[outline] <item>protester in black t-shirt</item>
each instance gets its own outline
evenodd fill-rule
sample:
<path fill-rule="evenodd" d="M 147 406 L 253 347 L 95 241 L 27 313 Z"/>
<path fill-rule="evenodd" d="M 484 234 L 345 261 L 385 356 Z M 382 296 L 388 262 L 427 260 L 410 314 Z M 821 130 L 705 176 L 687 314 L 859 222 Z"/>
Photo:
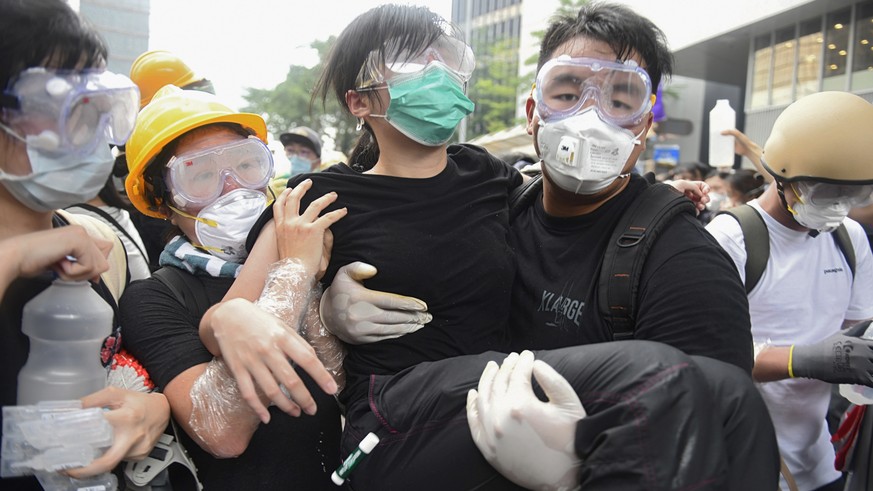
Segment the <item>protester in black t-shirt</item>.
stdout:
<path fill-rule="evenodd" d="M 322 80 L 359 120 L 378 144 L 375 165 L 364 175 L 342 168 L 309 177 L 318 191 L 338 190 L 337 205 L 348 207 L 349 215 L 332 227 L 335 248 L 325 277 L 327 285 L 343 263 L 353 260 L 373 260 L 380 273 L 373 280 L 396 291 L 413 291 L 429 304 L 435 320 L 413 334 L 363 347 L 349 345 L 348 388 L 339 396 L 348 406 L 342 449 L 348 454 L 368 432 L 376 432 L 383 440 L 357 468 L 352 478 L 356 489 L 513 489 L 515 485 L 496 474 L 475 445 L 467 426 L 463 399 L 475 385 L 483 368 L 506 356 L 494 351 L 467 357 L 488 347 L 503 348 L 512 267 L 507 249 L 507 191 L 521 180 L 514 171 L 469 147 L 444 146 L 466 105 L 457 85 L 470 74 L 463 69 L 461 43 L 446 35 L 444 21 L 421 9 L 385 5 L 360 16 L 340 35 Z M 705 358 L 691 358 L 664 344 L 636 341 L 536 352 L 536 358 L 555 367 L 578 398 L 567 426 L 552 447 L 570 467 L 559 471 L 571 487 L 581 479 L 583 486 L 619 486 L 655 489 L 724 485 L 738 473 L 749 473 L 762 480 L 755 485 L 775 486 L 775 446 L 762 445 L 760 453 L 748 452 L 748 430 L 773 439 L 766 412 L 749 379 L 739 369 Z M 257 299 L 269 262 L 277 257 L 272 223 L 264 225 L 246 267 L 228 295 Z M 222 343 L 223 333 L 247 327 L 219 319 L 225 303 L 201 322 L 201 335 L 228 359 L 248 351 L 238 343 Z M 499 468 L 518 484 L 540 486 L 537 482 Z M 507 358 L 506 364 L 530 365 L 530 353 Z M 542 451 L 540 456 L 522 453 L 531 463 L 555 452 Z M 247 367 L 235 376 L 251 380 Z M 637 132 L 645 131 L 651 120 L 649 114 Z M 506 375 L 496 377 L 497 387 L 508 380 Z M 627 181 L 610 189 L 617 195 Z M 630 70 L 641 79 L 646 72 Z M 720 403 L 712 410 L 712 397 Z"/>
<path fill-rule="evenodd" d="M 27 358 L 30 341 L 21 330 L 24 305 L 51 285 L 51 274 L 32 276 L 38 268 L 48 266 L 63 278 L 84 279 L 106 270 L 121 289 L 127 272 L 125 266 L 99 257 L 114 247 L 99 239 L 89 245 L 81 227 L 71 227 L 54 211 L 95 197 L 105 182 L 114 164 L 109 144 L 123 144 L 136 118 L 138 91 L 129 78 L 104 70 L 108 54 L 104 41 L 64 2 L 60 0 L 13 0 L 0 3 L 0 103 L 0 217 L 0 240 L 3 245 L 4 291 L 0 305 L 0 364 L 0 405 L 16 405 L 18 375 Z M 169 421 L 169 408 L 164 396 L 111 387 L 83 397 L 83 407 L 106 407 L 105 417 L 113 427 L 113 445 L 86 467 L 64 471 L 71 476 L 79 478 L 101 474 L 114 468 L 123 459 L 142 459 L 150 452 Z M 0 479 L 1 489 L 42 489 L 35 477 Z M 105 352 L 94 352 L 94 358 L 110 364 L 110 353 L 118 348 L 118 337 L 110 336 Z M 97 280 L 92 287 L 114 306 L 114 300 L 105 281 Z M 21 273 L 29 277 L 16 279 L 7 289 L 6 282 Z M 18 252 L 7 256 L 5 252 L 11 243 Z"/>
<path fill-rule="evenodd" d="M 154 277 L 132 283 L 120 301 L 124 339 L 128 350 L 140 361 L 168 399 L 185 444 L 204 488 L 236 490 L 251 486 L 259 490 L 287 489 L 291 486 L 309 490 L 334 488 L 328 476 L 337 465 L 341 419 L 336 401 L 301 369 L 300 374 L 320 409 L 316 415 L 289 415 L 277 407 L 262 417 L 246 405 L 223 362 L 214 358 L 197 336 L 199 318 L 209 306 L 221 300 L 242 268 L 246 253 L 243 244 L 250 228 L 267 204 L 266 188 L 273 171 L 272 155 L 266 145 L 266 124 L 260 116 L 232 111 L 211 94 L 163 88 L 142 111 L 127 146 L 127 161 L 130 168 L 127 184 L 129 200 L 144 214 L 169 221 L 178 231 L 160 253 L 160 268 Z M 287 329 L 266 312 L 246 318 L 250 322 Z M 182 299 L 165 281 L 176 277 L 175 289 L 181 290 Z M 309 346 L 298 337 L 299 351 L 308 354 Z M 320 383 L 331 378 L 320 367 L 321 376 Z M 291 307 L 303 308 L 304 301 Z"/>

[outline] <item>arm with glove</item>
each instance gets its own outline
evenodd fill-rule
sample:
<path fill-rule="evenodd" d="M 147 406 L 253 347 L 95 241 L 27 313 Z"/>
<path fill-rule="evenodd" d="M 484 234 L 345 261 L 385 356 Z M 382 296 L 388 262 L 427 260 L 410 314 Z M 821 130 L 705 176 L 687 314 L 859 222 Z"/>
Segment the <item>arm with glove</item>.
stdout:
<path fill-rule="evenodd" d="M 871 321 L 866 320 L 834 334 L 816 343 L 764 348 L 756 358 L 752 377 L 759 382 L 772 381 L 800 377 L 814 379 L 832 383 L 840 383 L 873 386 L 873 341 L 861 338 Z"/>
<path fill-rule="evenodd" d="M 549 365 L 540 360 L 534 360 L 533 352 L 525 351 L 520 354 L 510 353 L 499 368 L 493 361 L 488 363 L 480 379 L 478 388 L 469 390 L 467 401 L 467 417 L 473 440 L 487 461 L 506 478 L 525 488 L 540 490 L 571 490 L 579 488 L 578 473 L 581 460 L 575 452 L 575 429 L 578 421 L 587 416 L 586 412 L 570 383 Z M 540 401 L 532 389 L 532 377 L 536 380 L 548 398 L 548 402 Z"/>
<path fill-rule="evenodd" d="M 417 331 L 432 320 L 432 316 L 427 311 L 426 303 L 416 298 L 367 289 L 362 282 L 377 275 L 377 269 L 371 265 L 360 262 L 354 262 L 339 269 L 330 287 L 325 290 L 320 303 L 320 313 L 322 321 L 326 329 L 343 341 L 350 344 L 364 344 L 398 337 Z"/>

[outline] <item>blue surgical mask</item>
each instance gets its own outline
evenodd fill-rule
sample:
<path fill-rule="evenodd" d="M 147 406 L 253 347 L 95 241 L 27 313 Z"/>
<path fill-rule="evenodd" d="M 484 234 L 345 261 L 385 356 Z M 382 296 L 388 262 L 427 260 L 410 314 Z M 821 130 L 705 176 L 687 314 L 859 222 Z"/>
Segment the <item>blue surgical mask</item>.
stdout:
<path fill-rule="evenodd" d="M 308 173 L 312 171 L 312 162 L 309 160 L 298 155 L 292 155 L 289 159 L 291 166 L 290 172 L 290 176 L 294 176 L 299 174 Z"/>
<path fill-rule="evenodd" d="M 29 208 L 37 212 L 46 212 L 64 208 L 76 204 L 85 202 L 95 197 L 105 184 L 114 164 L 114 160 L 108 142 L 104 141 L 95 146 L 91 152 L 85 155 L 66 153 L 55 155 L 46 154 L 31 145 L 27 145 L 27 152 L 32 171 L 29 175 L 19 176 L 0 171 L 0 181 L 15 198 Z M 3 125 L 5 131 L 10 131 Z"/>
<path fill-rule="evenodd" d="M 415 74 L 398 76 L 388 81 L 390 103 L 385 115 L 371 115 L 377 117 L 383 117 L 400 132 L 417 142 L 429 146 L 438 146 L 448 142 L 461 120 L 472 112 L 475 105 L 464 93 L 462 82 L 447 68 L 442 63 L 434 62 Z"/>

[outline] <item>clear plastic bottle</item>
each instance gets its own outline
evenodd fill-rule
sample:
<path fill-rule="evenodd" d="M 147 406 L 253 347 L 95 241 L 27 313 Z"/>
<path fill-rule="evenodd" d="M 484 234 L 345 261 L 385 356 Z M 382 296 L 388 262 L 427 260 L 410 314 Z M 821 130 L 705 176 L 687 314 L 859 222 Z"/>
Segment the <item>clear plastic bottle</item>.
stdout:
<path fill-rule="evenodd" d="M 709 114 L 709 165 L 713 167 L 731 167 L 734 162 L 734 137 L 727 135 L 721 135 L 722 131 L 736 127 L 736 114 L 734 110 L 730 105 L 728 99 L 719 99 Z"/>
<path fill-rule="evenodd" d="M 30 337 L 30 348 L 27 362 L 18 374 L 17 405 L 34 404 L 41 401 L 77 399 L 106 387 L 107 372 L 100 363 L 100 351 L 103 340 L 111 333 L 113 312 L 110 306 L 93 290 L 87 281 L 77 282 L 73 281 L 55 280 L 49 287 L 26 304 L 23 311 L 22 332 Z"/>

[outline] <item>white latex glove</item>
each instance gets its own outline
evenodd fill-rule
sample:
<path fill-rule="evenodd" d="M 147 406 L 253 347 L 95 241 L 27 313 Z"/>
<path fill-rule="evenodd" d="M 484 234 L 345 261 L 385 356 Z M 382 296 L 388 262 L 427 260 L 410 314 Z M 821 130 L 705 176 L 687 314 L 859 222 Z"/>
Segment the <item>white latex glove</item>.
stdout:
<path fill-rule="evenodd" d="M 361 282 L 376 275 L 377 270 L 374 266 L 361 262 L 354 262 L 340 268 L 331 285 L 323 294 L 320 305 L 320 315 L 323 323 L 329 331 L 343 341 L 350 344 L 364 344 L 394 338 L 417 331 L 432 320 L 431 314 L 427 312 L 427 304 L 416 298 L 367 289 Z"/>
<path fill-rule="evenodd" d="M 534 359 L 533 353 L 525 351 L 520 355 L 511 352 L 499 369 L 493 361 L 488 363 L 480 379 L 478 389 L 469 390 L 467 401 L 467 417 L 473 439 L 487 461 L 506 478 L 523 487 L 535 490 L 573 490 L 579 488 L 577 471 L 581 461 L 575 453 L 574 442 L 576 424 L 586 413 L 576 393 L 567 380 L 545 363 Z M 532 373 L 550 401 L 541 402 L 533 392 L 531 380 Z"/>

